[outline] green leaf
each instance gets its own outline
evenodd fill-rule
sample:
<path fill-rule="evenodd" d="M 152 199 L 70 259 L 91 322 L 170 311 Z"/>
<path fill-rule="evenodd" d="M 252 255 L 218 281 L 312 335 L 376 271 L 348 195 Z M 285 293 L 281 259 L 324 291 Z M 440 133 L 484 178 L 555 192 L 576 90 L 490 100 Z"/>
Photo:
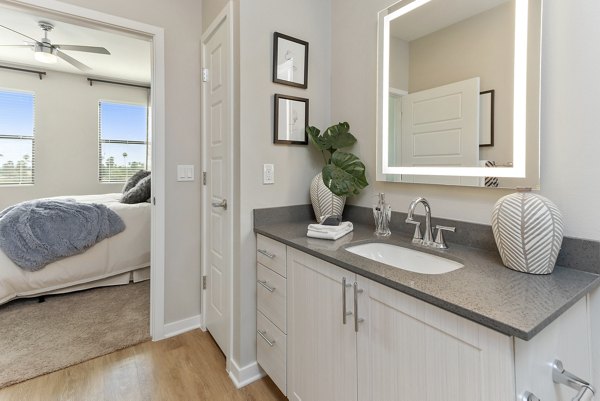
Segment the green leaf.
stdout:
<path fill-rule="evenodd" d="M 326 150 L 333 154 L 338 149 L 353 145 L 357 140 L 349 131 L 349 124 L 346 122 L 341 122 L 330 127 L 321 135 L 319 130 L 315 127 L 310 126 L 306 128 L 306 131 L 313 144 L 321 151 Z"/>
<path fill-rule="evenodd" d="M 331 147 L 335 153 L 335 150 L 351 146 L 356 143 L 357 139 L 349 132 L 350 125 L 346 122 L 341 122 L 336 125 L 331 126 L 324 132 L 323 137 L 327 138 L 327 141 L 331 144 L 330 149 Z"/>
<path fill-rule="evenodd" d="M 325 166 L 322 171 L 324 184 L 335 194 L 339 196 L 349 196 L 359 194 L 361 189 L 368 185 L 365 174 L 365 165 L 360 161 L 358 157 L 350 153 L 336 151 L 332 156 L 331 163 Z"/>

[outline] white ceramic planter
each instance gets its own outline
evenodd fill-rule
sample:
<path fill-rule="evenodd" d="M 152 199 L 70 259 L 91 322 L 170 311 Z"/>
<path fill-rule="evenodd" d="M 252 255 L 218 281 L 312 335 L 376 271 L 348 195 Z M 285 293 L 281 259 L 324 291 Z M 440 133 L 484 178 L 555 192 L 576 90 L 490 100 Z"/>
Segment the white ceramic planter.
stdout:
<path fill-rule="evenodd" d="M 503 197 L 496 202 L 492 214 L 492 229 L 498 249 L 504 265 L 514 270 L 534 274 L 548 274 L 552 273 L 562 243 L 563 233 L 563 223 L 561 214 L 556 205 L 545 197 L 529 192 L 518 192 Z"/>
<path fill-rule="evenodd" d="M 324 183 L 322 177 L 322 173 L 319 173 L 312 181 L 310 187 L 310 195 L 313 208 L 317 221 L 320 222 L 320 216 L 337 215 L 341 215 L 345 205 L 346 197 L 340 197 L 331 192 Z"/>

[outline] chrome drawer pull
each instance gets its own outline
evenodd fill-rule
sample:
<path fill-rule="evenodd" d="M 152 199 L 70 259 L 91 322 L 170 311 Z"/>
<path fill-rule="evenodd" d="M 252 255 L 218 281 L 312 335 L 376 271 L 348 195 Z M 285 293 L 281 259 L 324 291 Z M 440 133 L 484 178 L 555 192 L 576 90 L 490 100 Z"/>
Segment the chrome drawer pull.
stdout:
<path fill-rule="evenodd" d="M 267 257 L 271 259 L 275 258 L 276 255 L 271 253 L 266 250 L 262 249 L 258 249 L 257 251 Z"/>
<path fill-rule="evenodd" d="M 351 286 L 351 285 L 346 283 L 346 279 L 344 276 L 342 279 L 342 319 L 344 326 L 347 322 L 347 316 L 353 315 L 352 314 L 352 312 L 347 312 L 346 309 L 346 288 L 352 287 Z"/>
<path fill-rule="evenodd" d="M 275 345 L 276 341 L 274 340 L 269 340 L 266 336 L 267 333 L 266 330 L 262 331 L 261 330 L 257 330 L 257 333 L 267 342 L 270 347 L 272 347 Z"/>
<path fill-rule="evenodd" d="M 363 293 L 364 290 L 358 288 L 358 283 L 354 282 L 354 317 L 355 332 L 359 332 L 359 323 L 365 322 L 364 321 L 364 319 L 358 317 L 358 294 Z"/>
<path fill-rule="evenodd" d="M 277 289 L 274 287 L 272 287 L 268 285 L 266 280 L 257 280 L 257 282 L 270 292 L 273 292 Z"/>

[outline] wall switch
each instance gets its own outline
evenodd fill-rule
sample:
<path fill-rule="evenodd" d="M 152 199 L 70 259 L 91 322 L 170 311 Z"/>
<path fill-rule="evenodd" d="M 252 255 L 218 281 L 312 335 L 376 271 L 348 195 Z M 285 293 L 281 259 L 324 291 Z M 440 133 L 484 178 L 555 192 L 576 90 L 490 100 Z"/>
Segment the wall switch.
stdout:
<path fill-rule="evenodd" d="M 264 164 L 263 167 L 263 184 L 273 184 L 275 183 L 274 172 L 274 164 Z"/>
<path fill-rule="evenodd" d="M 177 165 L 177 181 L 179 182 L 190 181 L 194 181 L 194 166 L 192 165 Z"/>

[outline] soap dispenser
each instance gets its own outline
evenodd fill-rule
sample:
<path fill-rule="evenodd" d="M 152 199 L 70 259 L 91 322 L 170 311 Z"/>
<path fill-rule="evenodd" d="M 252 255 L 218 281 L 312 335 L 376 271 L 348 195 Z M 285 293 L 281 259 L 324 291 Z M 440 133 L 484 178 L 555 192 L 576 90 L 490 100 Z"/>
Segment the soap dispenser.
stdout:
<path fill-rule="evenodd" d="M 373 207 L 373 212 L 375 223 L 376 228 L 375 233 L 377 236 L 381 236 L 385 237 L 391 235 L 391 232 L 389 228 L 389 224 L 391 219 L 391 206 L 385 202 L 385 193 L 378 193 L 378 204 Z"/>

